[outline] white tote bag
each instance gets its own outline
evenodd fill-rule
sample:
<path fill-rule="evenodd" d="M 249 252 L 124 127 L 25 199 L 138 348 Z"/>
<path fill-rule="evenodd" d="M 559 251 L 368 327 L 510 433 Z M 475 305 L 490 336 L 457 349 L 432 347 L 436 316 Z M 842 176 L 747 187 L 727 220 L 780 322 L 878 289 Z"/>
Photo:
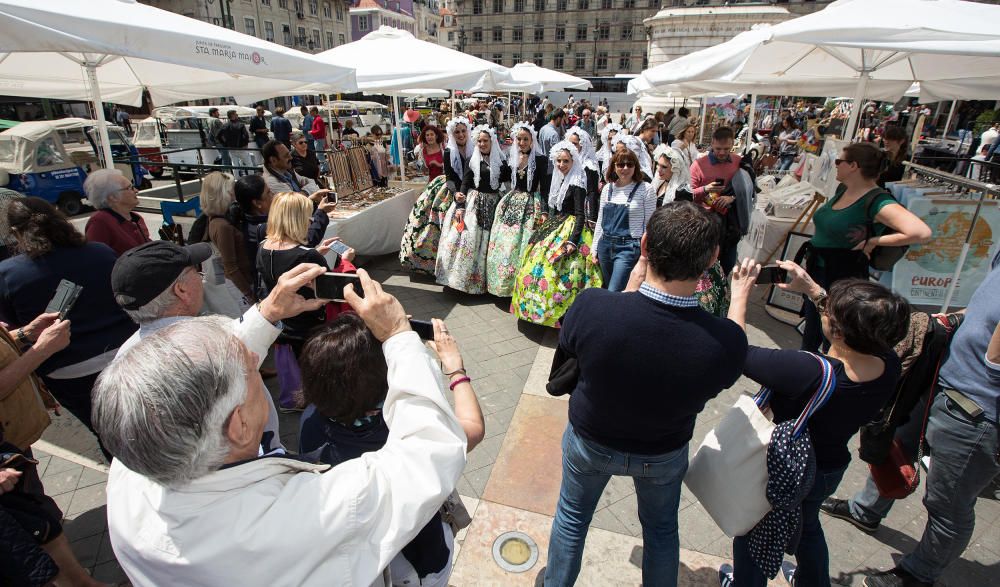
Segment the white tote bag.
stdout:
<path fill-rule="evenodd" d="M 746 535 L 772 508 L 766 497 L 767 481 L 767 450 L 775 426 L 760 409 L 768 403 L 771 391 L 763 389 L 754 399 L 742 394 L 714 430 L 708 433 L 691 460 L 684 482 L 724 533 L 730 537 Z M 813 354 L 822 368 L 821 384 L 796 422 L 795 435 L 801 434 L 809 417 L 825 403 L 836 387 L 832 367 L 826 359 Z"/>

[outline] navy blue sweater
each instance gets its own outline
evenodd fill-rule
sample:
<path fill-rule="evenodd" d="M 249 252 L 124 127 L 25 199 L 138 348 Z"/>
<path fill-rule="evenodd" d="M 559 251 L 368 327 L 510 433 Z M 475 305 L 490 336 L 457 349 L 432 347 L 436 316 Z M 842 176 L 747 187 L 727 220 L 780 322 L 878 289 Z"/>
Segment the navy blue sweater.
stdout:
<path fill-rule="evenodd" d="M 734 322 L 718 318 L 697 307 L 687 308 L 666 305 L 638 293 L 611 292 L 601 289 L 587 289 L 579 295 L 565 317 L 560 337 L 560 347 L 578 359 L 581 375 L 570 399 L 569 418 L 577 434 L 614 450 L 639 454 L 662 454 L 681 448 L 692 438 L 696 417 L 708 401 L 733 384 L 741 376 L 747 351 L 747 336 Z"/>
<path fill-rule="evenodd" d="M 23 254 L 4 260 L 0 265 L 0 319 L 14 327 L 26 325 L 43 312 L 54 294 L 61 279 L 66 279 L 83 287 L 80 296 L 66 318 L 71 321 L 71 341 L 68 347 L 49 358 L 38 369 L 39 374 L 46 375 L 59 368 L 77 363 L 117 348 L 137 329 L 137 325 L 129 318 L 115 301 L 111 286 L 110 276 L 117 257 L 114 251 L 105 244 L 89 242 L 80 247 L 59 247 L 42 256 L 32 259 Z"/>

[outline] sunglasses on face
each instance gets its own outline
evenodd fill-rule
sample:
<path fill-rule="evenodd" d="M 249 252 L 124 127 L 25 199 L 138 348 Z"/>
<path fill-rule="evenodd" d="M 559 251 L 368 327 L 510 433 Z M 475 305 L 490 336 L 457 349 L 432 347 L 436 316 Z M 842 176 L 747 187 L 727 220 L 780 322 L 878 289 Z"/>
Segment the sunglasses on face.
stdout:
<path fill-rule="evenodd" d="M 845 159 L 836 159 L 835 161 L 835 165 L 838 166 L 842 164 L 843 163 L 853 163 L 853 161 Z"/>
<path fill-rule="evenodd" d="M 634 164 L 630 162 L 619 162 L 621 163 L 616 163 L 616 168 L 633 168 Z"/>

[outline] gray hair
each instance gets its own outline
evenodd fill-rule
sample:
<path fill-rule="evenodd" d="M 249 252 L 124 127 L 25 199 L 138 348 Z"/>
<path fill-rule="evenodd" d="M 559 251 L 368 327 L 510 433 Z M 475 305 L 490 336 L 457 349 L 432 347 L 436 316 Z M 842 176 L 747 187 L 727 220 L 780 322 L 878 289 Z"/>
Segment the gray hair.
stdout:
<path fill-rule="evenodd" d="M 184 271 L 167 289 L 166 289 L 145 305 L 133 310 L 123 308 L 126 314 L 135 322 L 140 325 L 145 324 L 169 315 L 180 301 L 174 290 L 174 286 L 184 275 Z M 116 296 L 116 301 L 119 305 L 123 306 L 131 301 L 130 296 Z"/>
<path fill-rule="evenodd" d="M 118 169 L 98 169 L 88 174 L 83 186 L 86 195 L 91 205 L 96 209 L 105 209 L 110 207 L 109 198 L 122 190 L 119 178 L 124 178 L 124 174 Z"/>
<path fill-rule="evenodd" d="M 304 133 L 300 130 L 294 130 L 290 136 L 290 142 L 293 144 L 298 140 L 305 137 Z"/>
<path fill-rule="evenodd" d="M 167 487 L 179 487 L 224 465 L 231 449 L 225 433 L 226 422 L 234 410 L 246 401 L 248 391 L 244 346 L 233 333 L 232 319 L 217 316 L 188 319 L 151 334 L 119 356 L 102 372 L 94 387 L 92 417 L 95 427 L 108 450 L 128 468 Z"/>

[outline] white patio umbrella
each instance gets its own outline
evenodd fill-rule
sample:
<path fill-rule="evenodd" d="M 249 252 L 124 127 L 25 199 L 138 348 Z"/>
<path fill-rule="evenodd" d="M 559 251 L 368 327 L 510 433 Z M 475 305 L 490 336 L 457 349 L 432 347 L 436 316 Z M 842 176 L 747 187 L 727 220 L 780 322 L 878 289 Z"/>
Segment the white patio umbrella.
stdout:
<path fill-rule="evenodd" d="M 511 78 L 515 82 L 521 84 L 539 84 L 538 91 L 583 90 L 591 89 L 592 85 L 588 80 L 539 66 L 530 62 L 523 62 L 516 65 L 510 69 Z"/>
<path fill-rule="evenodd" d="M 994 24 L 1000 21 L 1000 6 L 956 0 L 880 0 L 876 2 L 856 0 L 838 0 L 823 10 L 769 27 L 761 26 L 720 45 L 700 51 L 643 72 L 643 83 L 636 82 L 635 90 L 679 83 L 697 83 L 739 92 L 739 86 L 726 85 L 732 81 L 755 88 L 755 93 L 794 95 L 852 95 L 859 104 L 865 97 L 884 98 L 888 92 L 900 97 L 913 82 L 921 82 L 922 96 L 939 99 L 974 98 L 988 99 L 996 97 L 996 81 L 1000 79 L 1000 31 Z M 844 136 L 852 136 L 860 108 L 854 108 Z"/>
<path fill-rule="evenodd" d="M 320 81 L 343 90 L 355 90 L 353 69 L 340 65 L 325 65 L 306 54 L 262 40 L 130 0 L 0 0 L 0 80 L 4 94 L 65 98 L 87 98 L 93 102 L 106 166 L 112 161 L 102 104 L 104 87 L 116 102 L 139 105 L 143 87 L 148 88 L 154 101 L 165 103 L 193 97 L 232 95 L 239 86 L 251 83 L 280 88 L 291 81 Z M 270 82 L 261 79 L 286 81 Z"/>

